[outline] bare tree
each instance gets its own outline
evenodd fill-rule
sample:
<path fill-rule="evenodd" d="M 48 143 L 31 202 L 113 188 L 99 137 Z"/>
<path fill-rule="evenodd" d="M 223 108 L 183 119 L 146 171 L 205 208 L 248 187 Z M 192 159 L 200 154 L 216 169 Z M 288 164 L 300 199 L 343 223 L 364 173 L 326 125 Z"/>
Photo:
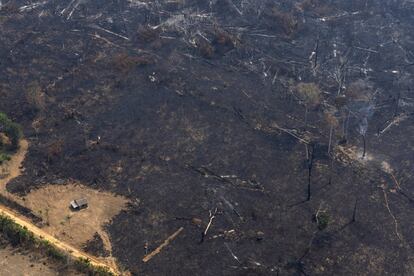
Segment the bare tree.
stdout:
<path fill-rule="evenodd" d="M 339 124 L 338 120 L 335 115 L 335 109 L 332 109 L 325 113 L 325 119 L 328 124 L 330 128 L 329 136 L 328 153 L 329 154 L 331 150 L 332 139 L 333 133 L 335 128 L 337 128 Z"/>
<path fill-rule="evenodd" d="M 362 138 L 363 142 L 363 151 L 362 158 L 365 158 L 366 150 L 366 135 L 368 127 L 368 122 L 367 118 L 364 117 L 361 121 L 358 127 L 358 131 L 360 134 Z"/>
<path fill-rule="evenodd" d="M 314 157 L 314 144 L 312 143 L 308 146 L 307 144 L 306 147 L 307 159 L 308 177 L 307 197 L 307 201 L 310 201 L 311 197 L 311 180 L 312 172 Z"/>
<path fill-rule="evenodd" d="M 352 221 L 350 222 L 354 222 L 356 221 L 356 217 L 357 207 L 358 199 L 356 199 L 355 202 L 353 212 Z"/>
<path fill-rule="evenodd" d="M 357 117 L 359 121 L 357 129 L 357 132 L 361 135 L 363 143 L 363 151 L 362 158 L 365 158 L 366 152 L 366 136 L 368 128 L 368 121 L 372 116 L 374 112 L 375 104 L 375 97 L 378 91 L 373 89 L 372 85 L 368 81 L 364 80 L 359 80 L 350 84 L 346 92 L 351 101 L 349 108 L 351 109 L 353 116 Z"/>

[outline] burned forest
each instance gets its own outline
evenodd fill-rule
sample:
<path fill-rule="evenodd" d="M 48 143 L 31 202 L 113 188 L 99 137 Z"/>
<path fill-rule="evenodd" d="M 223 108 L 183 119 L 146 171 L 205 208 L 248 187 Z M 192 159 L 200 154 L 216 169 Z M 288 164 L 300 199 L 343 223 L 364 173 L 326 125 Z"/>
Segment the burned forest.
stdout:
<path fill-rule="evenodd" d="M 82 265 L 105 263 L 112 274 L 121 275 L 414 275 L 414 225 L 414 175 L 414 2 L 410 0 L 111 0 L 1 0 L 0 5 L 0 205 L 34 227 L 32 232 L 49 235 L 56 246 L 83 260 Z M 56 275 L 73 275 L 55 264 Z M 0 244 L 11 237 L 3 229 L 0 233 Z M 100 276 L 84 269 L 77 272 Z"/>

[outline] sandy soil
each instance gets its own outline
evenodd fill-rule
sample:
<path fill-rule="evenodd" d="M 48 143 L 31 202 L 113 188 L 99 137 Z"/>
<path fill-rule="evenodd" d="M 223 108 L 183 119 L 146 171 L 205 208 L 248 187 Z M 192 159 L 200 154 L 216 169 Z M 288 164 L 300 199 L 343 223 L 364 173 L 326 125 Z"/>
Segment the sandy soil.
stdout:
<path fill-rule="evenodd" d="M 108 193 L 94 190 L 79 184 L 71 184 L 62 186 L 52 185 L 43 187 L 33 191 L 26 196 L 23 201 L 24 205 L 43 218 L 46 223 L 44 230 L 61 240 L 80 248 L 84 243 L 93 238 L 93 236 L 97 231 L 101 236 L 107 250 L 111 251 L 111 247 L 109 239 L 102 227 L 121 211 L 125 206 L 127 202 L 125 198 Z M 78 211 L 71 211 L 68 204 L 74 199 L 85 197 L 88 200 L 89 208 Z"/>

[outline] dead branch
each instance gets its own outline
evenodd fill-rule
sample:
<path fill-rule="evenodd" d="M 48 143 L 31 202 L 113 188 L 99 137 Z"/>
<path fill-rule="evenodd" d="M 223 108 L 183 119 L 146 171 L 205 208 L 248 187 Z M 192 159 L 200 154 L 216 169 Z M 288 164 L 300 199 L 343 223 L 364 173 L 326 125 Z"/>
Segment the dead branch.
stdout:
<path fill-rule="evenodd" d="M 107 43 L 108 44 L 118 48 L 122 48 L 122 47 L 114 43 L 103 37 L 102 37 L 96 33 L 94 34 L 90 34 L 90 36 L 92 36 L 94 38 L 99 39 Z"/>
<path fill-rule="evenodd" d="M 385 207 L 386 207 L 389 213 L 392 218 L 394 223 L 395 233 L 399 240 L 402 241 L 404 240 L 399 232 L 398 227 L 398 222 L 394 214 L 393 214 L 389 205 L 388 197 L 386 191 L 385 192 L 385 187 L 381 187 L 383 192 L 384 198 Z"/>
<path fill-rule="evenodd" d="M 233 205 L 234 204 L 231 204 L 228 200 L 223 197 L 221 197 L 222 199 L 231 210 L 232 208 L 232 210 L 239 218 L 239 219 L 243 221 L 243 218 Z"/>
<path fill-rule="evenodd" d="M 224 243 L 227 249 L 234 259 L 239 263 L 241 263 L 239 259 L 233 252 L 230 248 L 228 244 L 226 243 Z"/>
<path fill-rule="evenodd" d="M 209 214 L 209 221 L 206 228 L 202 234 L 202 238 L 201 243 L 204 239 L 204 238 L 207 234 L 207 233 L 211 226 L 213 221 L 216 216 L 218 210 L 217 206 L 214 211 L 213 213 L 210 209 Z"/>
<path fill-rule="evenodd" d="M 224 183 L 229 184 L 237 188 L 248 190 L 252 191 L 265 192 L 263 185 L 253 180 L 247 179 L 247 180 L 239 178 L 238 176 L 234 175 L 220 175 L 203 166 L 198 168 L 189 165 L 189 169 L 190 168 L 201 175 L 207 178 L 213 178 L 219 181 Z"/>
<path fill-rule="evenodd" d="M 19 10 L 20 12 L 24 12 L 32 10 L 40 6 L 44 5 L 49 1 L 44 1 L 40 2 L 34 3 L 20 7 Z M 1 3 L 0 5 L 1 7 Z"/>
<path fill-rule="evenodd" d="M 263 37 L 268 38 L 280 38 L 280 36 L 276 35 L 261 34 L 259 33 L 246 33 L 246 35 L 253 36 Z"/>
<path fill-rule="evenodd" d="M 298 136 L 299 135 L 294 134 L 292 130 L 290 129 L 283 128 L 278 126 L 279 125 L 274 124 L 271 126 L 277 129 L 290 135 L 295 138 L 301 142 L 305 144 L 309 144 L 309 141 L 305 140 L 305 139 Z"/>
<path fill-rule="evenodd" d="M 181 233 L 184 229 L 185 228 L 181 227 L 179 229 L 170 236 L 159 246 L 153 251 L 149 254 L 145 256 L 142 260 L 145 263 L 152 259 L 155 255 L 159 254 L 164 247 L 165 247 Z"/>
<path fill-rule="evenodd" d="M 228 4 L 232 6 L 237 13 L 241 16 L 243 16 L 243 14 L 238 7 L 234 4 L 232 0 L 227 0 Z"/>
<path fill-rule="evenodd" d="M 101 27 L 97 25 L 90 25 L 91 28 L 97 29 L 105 32 L 115 36 L 129 41 L 130 39 L 127 37 L 111 31 Z"/>
<path fill-rule="evenodd" d="M 371 49 L 365 48 L 354 46 L 355 49 L 360 49 L 358 50 L 366 51 L 372 53 L 378 53 L 380 52 Z"/>
<path fill-rule="evenodd" d="M 395 173 L 390 172 L 390 174 L 394 181 L 397 188 L 397 190 L 401 190 L 401 188 L 399 182 L 396 178 L 394 174 Z"/>
<path fill-rule="evenodd" d="M 68 5 L 67 7 L 63 9 L 60 13 L 62 15 L 69 9 L 76 0 L 72 0 Z"/>
<path fill-rule="evenodd" d="M 81 2 L 82 1 L 78 0 L 73 6 L 73 7 L 71 11 L 68 15 L 66 19 L 69 20 L 72 16 L 74 12 L 77 8 Z"/>
<path fill-rule="evenodd" d="M 378 136 L 382 135 L 384 133 L 389 130 L 392 126 L 397 125 L 408 118 L 409 117 L 405 114 L 401 114 L 401 115 L 393 119 L 384 129 L 379 132 Z"/>

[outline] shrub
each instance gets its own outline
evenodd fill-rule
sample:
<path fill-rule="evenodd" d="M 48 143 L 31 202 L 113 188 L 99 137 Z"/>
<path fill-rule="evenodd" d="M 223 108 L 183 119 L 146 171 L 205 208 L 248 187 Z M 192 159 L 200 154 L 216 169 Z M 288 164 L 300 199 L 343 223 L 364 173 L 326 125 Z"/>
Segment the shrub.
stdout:
<path fill-rule="evenodd" d="M 75 262 L 75 266 L 79 271 L 84 273 L 88 273 L 88 275 L 99 276 L 111 276 L 114 274 L 107 269 L 109 268 L 99 266 L 95 266 L 91 264 L 90 260 L 85 258 L 79 257 Z"/>
<path fill-rule="evenodd" d="M 204 39 L 197 39 L 196 41 L 196 45 L 200 55 L 204 57 L 205 58 L 209 59 L 213 58 L 215 50 L 213 46 L 209 42 Z"/>
<path fill-rule="evenodd" d="M 1 153 L 0 151 L 0 166 L 3 162 L 8 161 L 12 158 L 7 154 L 5 153 Z"/>
<path fill-rule="evenodd" d="M 236 45 L 237 41 L 237 39 L 232 35 L 228 32 L 220 28 L 216 27 L 214 31 L 214 38 L 213 42 L 218 44 L 220 45 L 227 46 L 232 48 Z"/>
<path fill-rule="evenodd" d="M 158 39 L 160 35 L 160 33 L 159 29 L 154 29 L 148 26 L 140 25 L 137 30 L 138 38 L 139 39 L 146 42 L 152 42 Z"/>
<path fill-rule="evenodd" d="M 113 63 L 116 69 L 120 71 L 125 74 L 129 72 L 137 66 L 149 65 L 155 63 L 155 58 L 147 54 L 139 55 L 141 56 L 131 55 L 129 54 L 124 52 L 116 55 L 113 60 Z"/>
<path fill-rule="evenodd" d="M 26 100 L 35 110 L 40 111 L 45 109 L 46 103 L 46 98 L 45 94 L 40 86 L 38 82 L 34 81 L 35 82 L 30 83 L 28 88 L 27 89 L 25 94 L 26 98 Z"/>
<path fill-rule="evenodd" d="M 285 13 L 280 11 L 275 8 L 273 8 L 271 13 L 271 17 L 273 17 L 282 29 L 285 34 L 289 36 L 293 34 L 296 30 L 298 26 L 298 22 L 295 17 L 291 14 L 289 13 Z"/>
<path fill-rule="evenodd" d="M 66 260 L 66 254 L 60 250 L 58 249 L 52 244 L 49 241 L 45 240 L 39 240 L 38 243 L 39 243 L 39 247 L 46 252 L 47 256 L 56 260 L 61 261 Z"/>
<path fill-rule="evenodd" d="M 0 132 L 2 132 L 10 139 L 11 143 L 11 149 L 14 150 L 18 148 L 19 141 L 22 136 L 22 131 L 20 125 L 19 125 L 8 118 L 6 114 L 0 112 Z"/>
<path fill-rule="evenodd" d="M 321 91 L 319 87 L 314 83 L 302 83 L 304 82 L 300 83 L 296 86 L 296 90 L 300 99 L 308 108 L 312 108 L 317 106 L 320 104 L 321 100 Z"/>
<path fill-rule="evenodd" d="M 325 212 L 320 212 L 316 215 L 316 219 L 317 225 L 319 230 L 323 230 L 328 226 L 330 219 L 329 215 Z"/>
<path fill-rule="evenodd" d="M 7 239 L 14 245 L 22 244 L 26 245 L 34 243 L 36 239 L 35 238 L 32 232 L 31 232 L 25 227 L 23 227 L 17 224 L 10 218 L 6 216 L 1 216 L 0 214 L 0 230 Z"/>
<path fill-rule="evenodd" d="M 46 153 L 47 151 L 47 157 L 49 162 L 54 158 L 60 156 L 63 150 L 64 142 L 62 139 L 58 139 L 50 144 L 47 148 Z"/>

